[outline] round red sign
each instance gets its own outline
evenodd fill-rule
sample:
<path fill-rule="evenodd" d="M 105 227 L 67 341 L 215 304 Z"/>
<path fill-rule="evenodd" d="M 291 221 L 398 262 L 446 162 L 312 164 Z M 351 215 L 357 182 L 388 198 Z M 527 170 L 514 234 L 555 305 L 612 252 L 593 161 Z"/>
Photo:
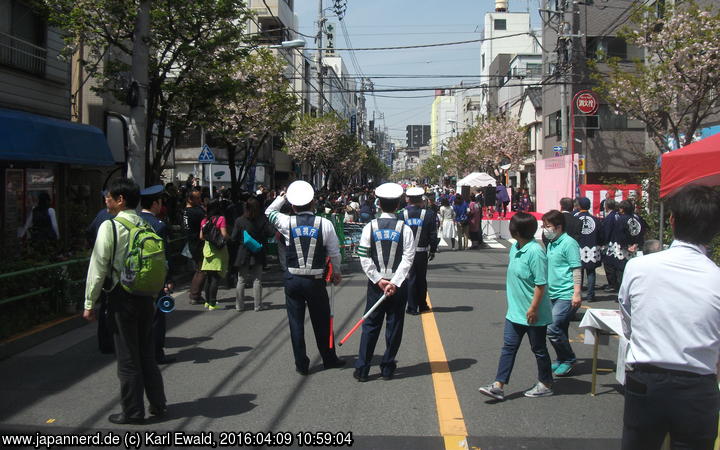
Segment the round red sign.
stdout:
<path fill-rule="evenodd" d="M 576 101 L 576 106 L 578 110 L 584 114 L 588 115 L 593 114 L 597 111 L 599 104 L 597 98 L 593 93 L 589 92 L 585 92 L 577 96 Z"/>

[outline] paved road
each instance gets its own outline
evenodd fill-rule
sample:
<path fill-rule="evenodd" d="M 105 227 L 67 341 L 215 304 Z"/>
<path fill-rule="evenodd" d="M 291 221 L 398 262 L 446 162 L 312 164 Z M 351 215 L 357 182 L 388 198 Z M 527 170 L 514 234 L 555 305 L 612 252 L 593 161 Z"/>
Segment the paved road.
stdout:
<path fill-rule="evenodd" d="M 428 449 L 457 448 L 457 441 L 444 439 L 440 430 L 449 422 L 466 430 L 467 448 L 617 449 L 622 419 L 622 395 L 612 373 L 599 375 L 599 396 L 589 397 L 591 347 L 578 342 L 573 345 L 580 360 L 574 376 L 556 381 L 554 397 L 527 400 L 521 393 L 535 382 L 535 362 L 526 342 L 519 353 L 505 403 L 496 403 L 479 394 L 476 388 L 493 380 L 502 341 L 502 328 L 505 308 L 504 283 L 508 242 L 483 251 L 441 252 L 431 264 L 429 278 L 432 315 L 407 316 L 397 375 L 392 381 L 383 381 L 375 368 L 368 383 L 355 382 L 351 366 L 357 355 L 359 332 L 339 349 L 339 355 L 349 363 L 345 369 L 322 370 L 308 321 L 306 331 L 312 373 L 304 378 L 294 371 L 281 282 L 277 275 L 269 284 L 264 302 L 268 310 L 235 312 L 233 291 L 222 289 L 219 296 L 225 309 L 210 312 L 188 304 L 185 290 L 177 295 L 178 309 L 170 315 L 166 352 L 178 361 L 162 368 L 169 405 L 169 416 L 132 429 L 148 437 L 150 431 L 212 432 L 216 440 L 224 431 L 352 432 L 354 449 Z M 0 429 L 5 433 L 115 433 L 123 438 L 127 428 L 109 424 L 106 416 L 118 410 L 118 389 L 114 357 L 98 354 L 93 326 L 84 326 L 0 363 Z M 367 282 L 356 264 L 336 292 L 336 333 L 341 336 L 360 317 Z M 601 365 L 612 367 L 618 343 L 613 340 L 610 346 L 600 348 Z M 431 337 L 434 324 L 440 335 L 426 346 L 426 335 Z M 609 300 L 593 303 L 592 307 L 616 307 Z M 444 351 L 447 363 L 438 360 L 437 351 Z M 577 322 L 570 327 L 574 337 L 578 335 Z M 457 410 L 445 408 L 455 402 Z M 377 351 L 385 350 L 381 341 Z"/>

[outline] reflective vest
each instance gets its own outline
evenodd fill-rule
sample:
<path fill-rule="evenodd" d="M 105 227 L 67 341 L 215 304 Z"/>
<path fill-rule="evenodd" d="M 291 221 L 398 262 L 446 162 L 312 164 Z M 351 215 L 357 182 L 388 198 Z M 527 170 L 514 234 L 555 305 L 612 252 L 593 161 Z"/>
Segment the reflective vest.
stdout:
<path fill-rule="evenodd" d="M 290 228 L 289 232 L 290 236 L 287 253 L 287 268 L 290 273 L 296 275 L 322 275 L 324 271 L 326 253 L 323 242 L 321 222 L 321 218 L 310 214 L 302 214 L 290 217 Z"/>
<path fill-rule="evenodd" d="M 382 218 L 370 221 L 371 229 L 371 257 L 382 278 L 391 280 L 402 259 L 403 249 L 403 230 L 404 222 L 398 219 Z"/>
<path fill-rule="evenodd" d="M 429 250 L 428 243 L 429 237 L 423 235 L 423 230 L 424 220 L 428 209 L 423 209 L 413 208 L 412 213 L 406 209 L 403 211 L 404 221 L 412 230 L 414 234 L 414 244 L 417 252 L 425 252 Z M 422 238 L 423 246 L 419 246 Z"/>

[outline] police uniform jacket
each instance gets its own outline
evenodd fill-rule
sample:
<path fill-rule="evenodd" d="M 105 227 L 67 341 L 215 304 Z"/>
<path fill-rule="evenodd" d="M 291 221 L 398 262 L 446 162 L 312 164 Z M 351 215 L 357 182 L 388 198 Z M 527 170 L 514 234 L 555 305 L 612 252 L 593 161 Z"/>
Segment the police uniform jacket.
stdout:
<path fill-rule="evenodd" d="M 404 221 L 406 225 L 411 228 L 414 238 L 414 244 L 416 248 L 416 252 L 426 252 L 435 253 L 437 249 L 437 224 L 436 215 L 430 208 L 423 208 L 413 205 L 408 205 L 405 209 L 398 214 L 398 218 Z"/>
<path fill-rule="evenodd" d="M 394 214 L 383 212 L 378 219 L 374 219 L 363 228 L 359 245 L 358 252 L 363 270 L 371 282 L 375 284 L 382 279 L 389 280 L 393 285 L 400 287 L 406 278 L 411 268 L 415 255 L 414 237 L 411 228 L 407 225 Z"/>
<path fill-rule="evenodd" d="M 279 196 L 268 207 L 265 212 L 270 222 L 283 236 L 287 244 L 287 271 L 294 275 L 322 278 L 325 268 L 325 258 L 329 256 L 335 272 L 340 273 L 341 261 L 338 239 L 333 224 L 327 219 L 315 215 L 308 211 L 299 213 L 292 216 L 281 213 L 280 210 L 285 203 L 285 196 Z"/>

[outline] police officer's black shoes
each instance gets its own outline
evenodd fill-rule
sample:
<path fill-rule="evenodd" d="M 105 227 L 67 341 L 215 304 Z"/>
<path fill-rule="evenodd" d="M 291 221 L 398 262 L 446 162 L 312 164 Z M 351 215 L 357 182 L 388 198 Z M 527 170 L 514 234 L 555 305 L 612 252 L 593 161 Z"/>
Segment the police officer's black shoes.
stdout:
<path fill-rule="evenodd" d="M 295 371 L 304 376 L 307 376 L 309 373 L 309 369 L 307 368 L 296 367 Z"/>
<path fill-rule="evenodd" d="M 167 411 L 167 406 L 160 406 L 150 405 L 148 409 L 150 415 L 157 417 L 164 417 Z"/>
<path fill-rule="evenodd" d="M 382 379 L 386 381 L 392 380 L 394 373 L 392 372 L 384 372 L 386 373 L 382 373 Z"/>
<path fill-rule="evenodd" d="M 421 313 L 428 312 L 432 309 L 428 306 L 420 306 L 419 309 L 420 314 Z"/>
<path fill-rule="evenodd" d="M 122 413 L 116 413 L 118 414 L 113 414 L 108 417 L 108 420 L 112 423 L 120 425 L 130 424 L 134 424 L 138 425 L 146 423 L 145 422 L 144 418 L 133 418 L 127 417 Z"/>
<path fill-rule="evenodd" d="M 408 309 L 406 309 L 406 313 L 412 315 L 418 315 L 419 313 L 419 312 L 414 310 Z"/>
<path fill-rule="evenodd" d="M 345 366 L 346 365 L 346 361 L 341 359 L 337 359 L 333 362 L 323 364 L 325 369 L 340 368 Z"/>
<path fill-rule="evenodd" d="M 364 374 L 363 375 L 360 369 L 355 369 L 353 373 L 353 376 L 357 381 L 362 382 L 366 382 L 369 380 L 368 375 Z"/>

